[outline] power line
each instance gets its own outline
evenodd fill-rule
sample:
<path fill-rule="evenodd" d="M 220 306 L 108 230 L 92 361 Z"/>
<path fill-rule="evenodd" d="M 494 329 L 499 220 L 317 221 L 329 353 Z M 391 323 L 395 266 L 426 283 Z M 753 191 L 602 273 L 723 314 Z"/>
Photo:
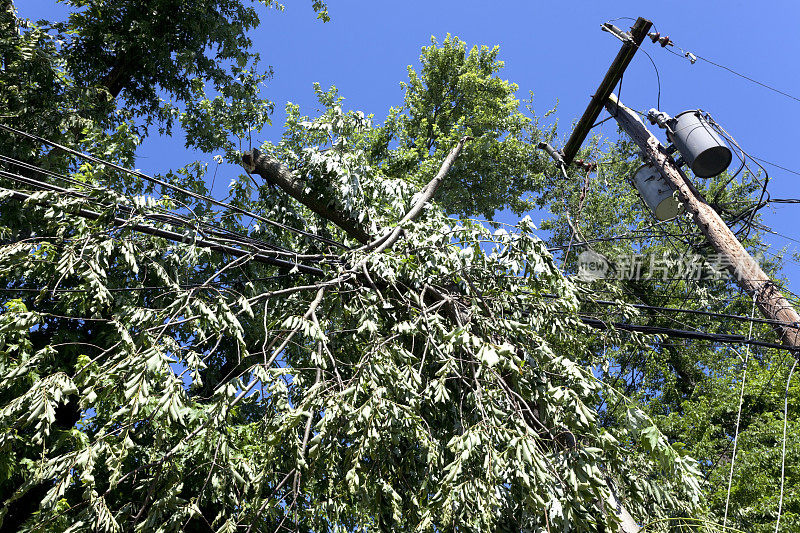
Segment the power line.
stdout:
<path fill-rule="evenodd" d="M 584 241 L 572 243 L 572 247 L 583 246 L 604 242 L 614 242 L 626 240 L 635 240 L 662 237 L 686 237 L 692 235 L 682 234 L 660 233 L 648 233 L 650 234 L 638 235 L 634 235 L 624 234 L 615 236 L 595 238 Z M 557 246 L 547 248 L 548 252 L 563 251 L 570 247 L 567 246 Z"/>
<path fill-rule="evenodd" d="M 776 199 L 772 198 L 774 199 L 770 199 L 768 203 L 776 203 L 793 204 L 800 203 L 800 199 Z"/>
<path fill-rule="evenodd" d="M 192 220 L 162 208 L 155 207 L 159 214 L 152 214 L 145 215 L 150 219 L 190 228 L 197 231 L 202 227 L 205 231 L 225 240 L 251 246 L 256 245 L 283 252 L 288 255 L 298 256 L 298 253 L 280 246 L 228 229 L 200 220 Z M 78 191 L 65 189 L 46 182 L 0 170 L 0 175 L 21 183 L 79 197 L 107 208 L 102 202 Z M 72 178 L 26 163 L 0 155 L 0 160 L 36 172 L 79 186 L 84 186 L 96 191 L 116 192 L 108 188 L 81 182 Z M 135 212 L 128 206 L 116 204 L 114 208 L 120 211 L 124 211 L 128 216 L 136 216 Z"/>
<path fill-rule="evenodd" d="M 657 109 L 661 110 L 660 109 L 661 87 L 659 70 L 658 69 L 655 62 L 648 52 L 639 46 L 638 45 L 638 49 L 642 50 L 646 55 L 650 61 L 655 71 L 657 79 L 658 90 L 657 97 Z"/>
<path fill-rule="evenodd" d="M 751 158 L 774 167 L 785 171 L 792 174 L 800 176 L 800 171 L 794 170 L 772 162 L 757 156 L 750 156 Z"/>
<path fill-rule="evenodd" d="M 155 221 L 191 229 L 199 232 L 204 233 L 200 228 L 206 226 L 206 232 L 228 241 L 251 246 L 260 245 L 268 249 L 282 252 L 288 255 L 296 255 L 295 253 L 287 249 L 228 230 L 198 221 L 196 222 L 164 210 L 164 213 L 148 213 L 143 216 L 148 220 Z M 78 198 L 106 209 L 112 208 L 125 213 L 128 217 L 134 217 L 138 215 L 134 210 L 127 206 L 117 204 L 110 206 L 98 200 L 78 191 L 66 189 L 44 182 L 18 174 L 10 173 L 0 169 L 0 176 L 27 185 L 38 188 L 35 190 L 55 192 Z"/>
<path fill-rule="evenodd" d="M 334 240 L 277 222 L 226 202 L 220 201 L 206 195 L 199 194 L 184 188 L 154 177 L 149 176 L 137 171 L 130 170 L 116 164 L 70 148 L 31 133 L 25 132 L 0 123 L 0 128 L 14 134 L 38 141 L 86 160 L 97 163 L 148 181 L 199 200 L 205 201 L 255 219 L 267 224 L 342 248 L 348 247 Z"/>
<path fill-rule="evenodd" d="M 679 47 L 681 54 L 667 48 L 664 48 L 669 52 L 679 57 L 688 58 L 692 64 L 698 59 L 717 67 L 725 70 L 733 74 L 760 86 L 774 92 L 796 101 L 800 103 L 800 98 L 791 94 L 776 88 L 770 85 L 753 78 L 724 65 L 720 64 L 702 56 L 686 51 Z"/>
<path fill-rule="evenodd" d="M 750 339 L 742 335 L 716 334 L 694 331 L 682 330 L 657 326 L 643 325 L 605 321 L 590 315 L 580 314 L 580 318 L 583 323 L 596 329 L 605 330 L 612 329 L 656 335 L 664 335 L 670 337 L 691 339 L 730 344 L 747 345 L 784 350 L 792 352 L 797 356 L 800 350 L 780 344 Z"/>
<path fill-rule="evenodd" d="M 324 275 L 324 271 L 316 267 L 309 266 L 294 262 L 276 258 L 265 254 L 263 250 L 251 252 L 237 248 L 206 238 L 193 238 L 187 235 L 135 222 L 129 219 L 115 217 L 109 221 L 113 225 L 130 229 L 137 232 L 166 239 L 175 242 L 198 246 L 229 254 L 238 257 L 246 257 L 255 261 L 291 270 L 296 269 L 303 272 L 319 276 Z M 91 220 L 97 220 L 104 217 L 101 213 L 85 209 L 80 209 L 70 214 L 73 214 Z M 1 188 L 10 192 L 12 197 L 21 201 L 31 200 L 31 195 L 17 190 Z M 35 202 L 50 206 L 55 204 L 41 200 L 34 200 Z"/>
<path fill-rule="evenodd" d="M 682 313 L 706 316 L 717 318 L 731 319 L 744 321 L 754 323 L 792 327 L 800 329 L 800 324 L 791 324 L 776 320 L 751 317 L 746 316 L 699 310 L 657 306 L 645 304 L 624 303 L 605 300 L 585 300 L 581 303 L 604 305 L 605 306 L 616 306 L 625 305 L 639 309 L 652 310 L 662 312 Z M 551 294 L 542 295 L 549 298 L 562 298 L 557 295 Z"/>
<path fill-rule="evenodd" d="M 85 293 L 90 290 L 77 288 L 69 289 L 51 289 L 47 287 L 0 287 L 0 292 L 13 293 L 19 292 L 34 293 L 66 294 L 77 293 Z M 112 292 L 128 293 L 155 290 L 165 291 L 174 289 L 174 287 L 164 286 L 142 286 L 138 287 L 106 287 L 105 290 Z M 204 288 L 204 287 L 226 289 L 225 285 L 233 285 L 237 283 L 244 284 L 246 281 L 240 281 L 225 283 L 217 281 L 202 283 L 180 284 L 176 285 L 181 289 L 185 289 Z M 296 273 L 287 273 L 285 274 L 262 277 L 255 277 L 247 278 L 247 282 L 260 281 L 270 281 L 295 277 L 300 274 Z"/>

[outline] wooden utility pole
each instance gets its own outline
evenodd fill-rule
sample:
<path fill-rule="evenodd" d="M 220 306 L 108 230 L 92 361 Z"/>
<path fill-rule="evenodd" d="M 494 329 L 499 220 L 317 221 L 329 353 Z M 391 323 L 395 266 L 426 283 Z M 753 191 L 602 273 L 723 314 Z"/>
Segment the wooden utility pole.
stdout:
<path fill-rule="evenodd" d="M 764 316 L 781 323 L 776 327 L 784 344 L 790 347 L 800 349 L 800 316 L 774 283 L 750 255 L 714 209 L 696 194 L 695 190 L 659 141 L 645 126 L 636 113 L 621 104 L 615 95 L 610 94 L 605 103 L 606 108 L 620 126 L 639 147 L 645 159 L 657 169 L 668 183 L 672 184 L 678 192 L 679 199 L 716 252 L 739 286 L 752 296 Z"/>
<path fill-rule="evenodd" d="M 639 17 L 632 28 L 630 33 L 625 33 L 610 25 L 604 25 L 604 28 L 623 40 L 623 45 L 612 63 L 584 113 L 579 120 L 563 150 L 563 161 L 565 165 L 570 165 L 578 152 L 592 126 L 597 119 L 606 101 L 623 75 L 625 70 L 633 58 L 639 46 L 643 41 L 652 25 L 652 21 Z"/>

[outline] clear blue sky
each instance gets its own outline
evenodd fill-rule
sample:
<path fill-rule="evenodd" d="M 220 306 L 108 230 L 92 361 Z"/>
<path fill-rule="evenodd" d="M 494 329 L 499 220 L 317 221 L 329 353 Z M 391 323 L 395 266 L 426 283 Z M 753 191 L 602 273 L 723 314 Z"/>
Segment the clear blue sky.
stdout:
<path fill-rule="evenodd" d="M 265 62 L 274 66 L 275 76 L 268 86 L 267 96 L 277 103 L 273 124 L 257 138 L 276 141 L 281 131 L 285 101 L 297 102 L 309 113 L 314 113 L 313 82 L 338 86 L 347 108 L 358 109 L 382 119 L 390 106 L 402 103 L 402 92 L 398 83 L 406 79 L 406 65 L 417 65 L 420 49 L 434 36 L 441 40 L 448 32 L 471 44 L 499 45 L 506 68 L 503 76 L 520 85 L 520 98 L 533 91 L 538 114 L 558 104 L 559 132 L 566 137 L 571 123 L 579 117 L 621 44 L 599 26 L 610 18 L 643 16 L 652 20 L 661 33 L 670 35 L 677 45 L 800 98 L 800 69 L 796 68 L 800 45 L 797 35 L 800 5 L 789 0 L 752 2 L 728 0 L 637 2 L 632 1 L 510 2 L 407 0 L 403 2 L 329 0 L 332 22 L 324 24 L 314 19 L 309 0 L 288 0 L 285 13 L 267 12 L 253 38 Z M 693 65 L 647 42 L 643 47 L 652 55 L 661 75 L 661 109 L 673 115 L 686 109 L 701 108 L 708 111 L 752 154 L 800 172 L 796 134 L 800 118 L 800 102 L 778 95 L 701 61 Z M 639 52 L 624 76 L 622 99 L 629 107 L 645 110 L 656 106 L 657 86 L 653 67 L 645 55 Z M 165 142 L 151 142 L 142 148 L 139 167 L 148 173 L 181 166 L 199 156 L 184 152 L 180 138 Z M 800 242 L 800 203 L 765 208 L 764 221 L 778 232 Z M 800 198 L 800 176 L 767 166 L 771 177 L 770 192 L 776 198 Z M 15 0 L 24 17 L 57 16 L 64 8 L 54 9 L 55 0 Z M 789 262 L 786 271 L 794 292 L 800 292 L 800 265 Z M 773 235 L 767 240 L 777 248 L 800 249 L 800 243 Z M 633 21 L 619 20 L 614 23 L 626 30 Z"/>

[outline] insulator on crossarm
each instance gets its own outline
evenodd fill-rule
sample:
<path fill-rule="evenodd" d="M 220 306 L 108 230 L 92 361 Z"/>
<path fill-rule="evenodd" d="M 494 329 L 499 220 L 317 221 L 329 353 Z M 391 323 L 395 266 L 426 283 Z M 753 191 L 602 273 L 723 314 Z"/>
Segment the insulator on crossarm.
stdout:
<path fill-rule="evenodd" d="M 657 42 L 662 46 L 660 47 L 672 46 L 674 45 L 669 36 L 661 36 L 659 32 L 652 32 L 648 34 L 648 35 L 653 43 Z"/>

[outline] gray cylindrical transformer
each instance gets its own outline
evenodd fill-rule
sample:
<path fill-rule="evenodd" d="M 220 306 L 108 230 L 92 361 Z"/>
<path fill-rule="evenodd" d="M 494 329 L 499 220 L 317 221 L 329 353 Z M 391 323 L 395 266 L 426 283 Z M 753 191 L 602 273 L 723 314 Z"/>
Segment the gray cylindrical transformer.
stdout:
<path fill-rule="evenodd" d="M 668 135 L 669 140 L 675 145 L 685 161 L 697 177 L 705 178 L 716 176 L 722 172 L 730 165 L 732 158 L 731 151 L 703 117 L 698 110 L 690 110 L 678 114 L 670 121 Z"/>
<path fill-rule="evenodd" d="M 662 221 L 672 219 L 682 212 L 680 205 L 674 194 L 675 189 L 671 184 L 667 182 L 657 169 L 652 166 L 646 164 L 638 168 L 634 176 L 634 184 L 641 197 L 654 214 L 657 219 Z"/>

